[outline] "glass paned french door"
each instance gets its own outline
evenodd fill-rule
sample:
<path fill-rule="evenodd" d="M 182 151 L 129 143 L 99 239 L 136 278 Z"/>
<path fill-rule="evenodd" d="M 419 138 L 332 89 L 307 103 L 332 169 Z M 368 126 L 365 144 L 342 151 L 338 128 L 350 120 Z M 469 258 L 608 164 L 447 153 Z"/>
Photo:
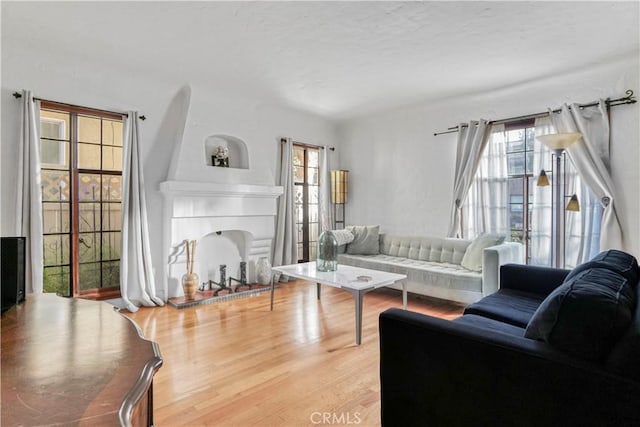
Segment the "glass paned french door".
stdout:
<path fill-rule="evenodd" d="M 66 296 L 110 296 L 119 294 L 123 132 L 122 116 L 71 107 L 61 104 L 43 102 L 41 108 L 41 167 L 43 203 L 44 277 L 44 291 L 57 293 Z"/>
<path fill-rule="evenodd" d="M 294 213 L 296 222 L 298 261 L 303 262 L 316 260 L 317 241 L 319 229 L 319 149 L 300 144 L 294 144 L 293 162 L 294 184 Z"/>

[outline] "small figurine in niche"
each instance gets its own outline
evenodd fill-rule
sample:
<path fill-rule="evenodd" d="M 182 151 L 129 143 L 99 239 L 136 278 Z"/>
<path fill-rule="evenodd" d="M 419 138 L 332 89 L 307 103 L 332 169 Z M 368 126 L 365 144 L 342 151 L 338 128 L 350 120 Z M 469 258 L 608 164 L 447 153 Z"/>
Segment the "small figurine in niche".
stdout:
<path fill-rule="evenodd" d="M 229 152 L 228 147 L 221 145 L 215 145 L 212 157 L 212 165 L 215 166 L 225 167 L 229 167 Z"/>

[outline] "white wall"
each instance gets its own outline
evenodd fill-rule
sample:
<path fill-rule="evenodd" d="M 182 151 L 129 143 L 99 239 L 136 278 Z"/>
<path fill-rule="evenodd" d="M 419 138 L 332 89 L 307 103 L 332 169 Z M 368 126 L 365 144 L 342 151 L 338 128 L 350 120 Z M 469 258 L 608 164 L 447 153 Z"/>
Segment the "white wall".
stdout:
<path fill-rule="evenodd" d="M 327 120 L 307 114 L 237 96 L 224 90 L 224 82 L 212 83 L 212 87 L 188 86 L 186 82 L 160 80 L 152 74 L 138 72 L 134 69 L 111 69 L 108 64 L 89 63 L 65 50 L 54 52 L 40 49 L 38 43 L 28 40 L 4 39 L 2 48 L 1 116 L 2 131 L 0 235 L 14 235 L 15 219 L 17 144 L 19 137 L 20 101 L 10 96 L 15 90 L 31 89 L 37 97 L 108 110 L 137 110 L 148 118 L 140 126 L 142 152 L 145 169 L 145 182 L 154 269 L 167 266 L 161 255 L 163 202 L 157 185 L 166 179 L 174 149 L 185 134 L 183 149 L 203 153 L 204 140 L 199 140 L 201 135 L 226 134 L 242 138 L 249 149 L 250 169 L 237 171 L 205 170 L 198 178 L 203 181 L 220 182 L 230 181 L 249 184 L 275 185 L 280 146 L 279 137 L 286 136 L 312 144 L 335 144 L 335 126 Z M 180 170 L 189 170 L 190 164 L 178 165 Z"/>
<path fill-rule="evenodd" d="M 561 76 L 547 78 L 513 87 L 412 106 L 345 122 L 338 126 L 338 135 L 341 145 L 341 167 L 350 169 L 350 192 L 347 207 L 347 222 L 351 224 L 380 224 L 383 231 L 402 234 L 444 236 L 448 228 L 457 134 L 432 135 L 458 123 L 480 118 L 491 120 L 545 111 L 549 107 L 557 107 L 566 102 L 588 102 L 601 98 L 624 96 L 627 89 L 632 89 L 639 96 L 639 57 L 637 53 L 629 58 L 602 64 Z M 639 105 L 613 107 L 611 115 L 611 162 L 613 179 L 619 194 L 617 206 L 623 229 L 626 249 L 640 257 L 640 196 Z"/>

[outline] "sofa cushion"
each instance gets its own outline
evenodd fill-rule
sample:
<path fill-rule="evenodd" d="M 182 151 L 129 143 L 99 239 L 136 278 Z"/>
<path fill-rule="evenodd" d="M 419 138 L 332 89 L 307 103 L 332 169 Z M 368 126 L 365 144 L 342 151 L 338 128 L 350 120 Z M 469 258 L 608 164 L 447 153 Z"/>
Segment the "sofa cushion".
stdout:
<path fill-rule="evenodd" d="M 525 328 L 545 297 L 538 294 L 509 289 L 501 289 L 497 292 L 485 297 L 479 301 L 468 306 L 464 309 L 464 314 L 473 314 L 484 317 L 507 323 L 518 327 Z"/>
<path fill-rule="evenodd" d="M 616 342 L 609 355 L 606 362 L 606 369 L 617 374 L 640 381 L 640 307 L 640 294 L 636 289 L 636 308 L 633 320 L 621 338 Z"/>
<path fill-rule="evenodd" d="M 639 271 L 638 263 L 635 257 L 623 251 L 613 250 L 614 249 L 602 252 L 597 255 L 591 260 L 580 265 L 573 269 L 565 280 L 568 280 L 583 271 L 592 268 L 602 268 L 614 271 L 622 275 L 633 285 L 637 284 L 639 276 Z"/>
<path fill-rule="evenodd" d="M 464 256 L 462 259 L 460 264 L 465 268 L 472 271 L 482 271 L 483 252 L 485 248 L 501 244 L 505 241 L 505 236 L 501 236 L 496 234 L 482 234 L 472 241 L 470 245 L 467 248 Z"/>
<path fill-rule="evenodd" d="M 485 317 L 472 314 L 467 314 L 453 320 L 454 323 L 466 325 L 471 325 L 480 328 L 520 337 L 524 336 L 525 329 L 520 327 Z"/>
<path fill-rule="evenodd" d="M 482 292 L 482 274 L 464 269 L 461 265 L 445 263 L 414 260 L 407 258 L 390 256 L 382 254 L 376 255 L 358 255 L 340 254 L 337 263 L 401 274 L 406 274 L 409 281 L 448 289 L 465 291 Z"/>
<path fill-rule="evenodd" d="M 602 361 L 611 350 L 614 344 L 626 330 L 632 318 L 635 306 L 635 292 L 628 280 L 616 272 L 602 268 L 592 268 L 580 272 L 567 280 L 543 301 L 526 328 L 525 337 L 542 341 L 577 357 L 593 361 Z"/>
<path fill-rule="evenodd" d="M 347 245 L 346 253 L 351 254 L 373 255 L 379 253 L 379 226 L 349 226 L 345 227 L 354 235 L 354 239 Z"/>
<path fill-rule="evenodd" d="M 467 248 L 471 242 L 463 239 L 431 237 L 408 237 L 384 234 L 380 234 L 380 253 L 398 257 L 404 257 L 422 261 L 441 262 L 455 264 L 459 265 L 466 252 Z"/>

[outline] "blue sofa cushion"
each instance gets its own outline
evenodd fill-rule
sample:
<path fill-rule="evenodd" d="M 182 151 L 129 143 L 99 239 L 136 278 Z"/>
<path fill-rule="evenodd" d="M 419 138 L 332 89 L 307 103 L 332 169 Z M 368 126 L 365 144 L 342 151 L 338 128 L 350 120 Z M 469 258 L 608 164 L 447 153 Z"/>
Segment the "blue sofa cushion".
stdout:
<path fill-rule="evenodd" d="M 530 320 L 537 309 L 544 299 L 543 295 L 510 289 L 501 289 L 497 292 L 487 296 L 475 303 L 471 304 L 464 309 L 464 315 L 472 314 L 492 319 L 522 328 L 526 328 Z"/>
<path fill-rule="evenodd" d="M 568 280 L 585 270 L 592 268 L 602 268 L 614 271 L 625 277 L 633 287 L 638 282 L 639 276 L 639 268 L 638 263 L 635 257 L 623 251 L 611 249 L 598 254 L 593 259 L 578 266 L 571 271 L 565 280 Z"/>
<path fill-rule="evenodd" d="M 523 337 L 526 329 L 485 317 L 472 314 L 467 314 L 453 320 L 452 322 L 455 323 L 465 325 L 469 325 L 514 336 Z"/>
<path fill-rule="evenodd" d="M 635 291 L 627 279 L 621 275 L 609 269 L 599 268 L 590 268 L 568 278 L 542 302 L 526 328 L 525 337 L 546 342 L 558 349 L 587 360 L 602 361 L 610 352 L 614 344 L 626 330 L 633 316 L 635 305 Z"/>

